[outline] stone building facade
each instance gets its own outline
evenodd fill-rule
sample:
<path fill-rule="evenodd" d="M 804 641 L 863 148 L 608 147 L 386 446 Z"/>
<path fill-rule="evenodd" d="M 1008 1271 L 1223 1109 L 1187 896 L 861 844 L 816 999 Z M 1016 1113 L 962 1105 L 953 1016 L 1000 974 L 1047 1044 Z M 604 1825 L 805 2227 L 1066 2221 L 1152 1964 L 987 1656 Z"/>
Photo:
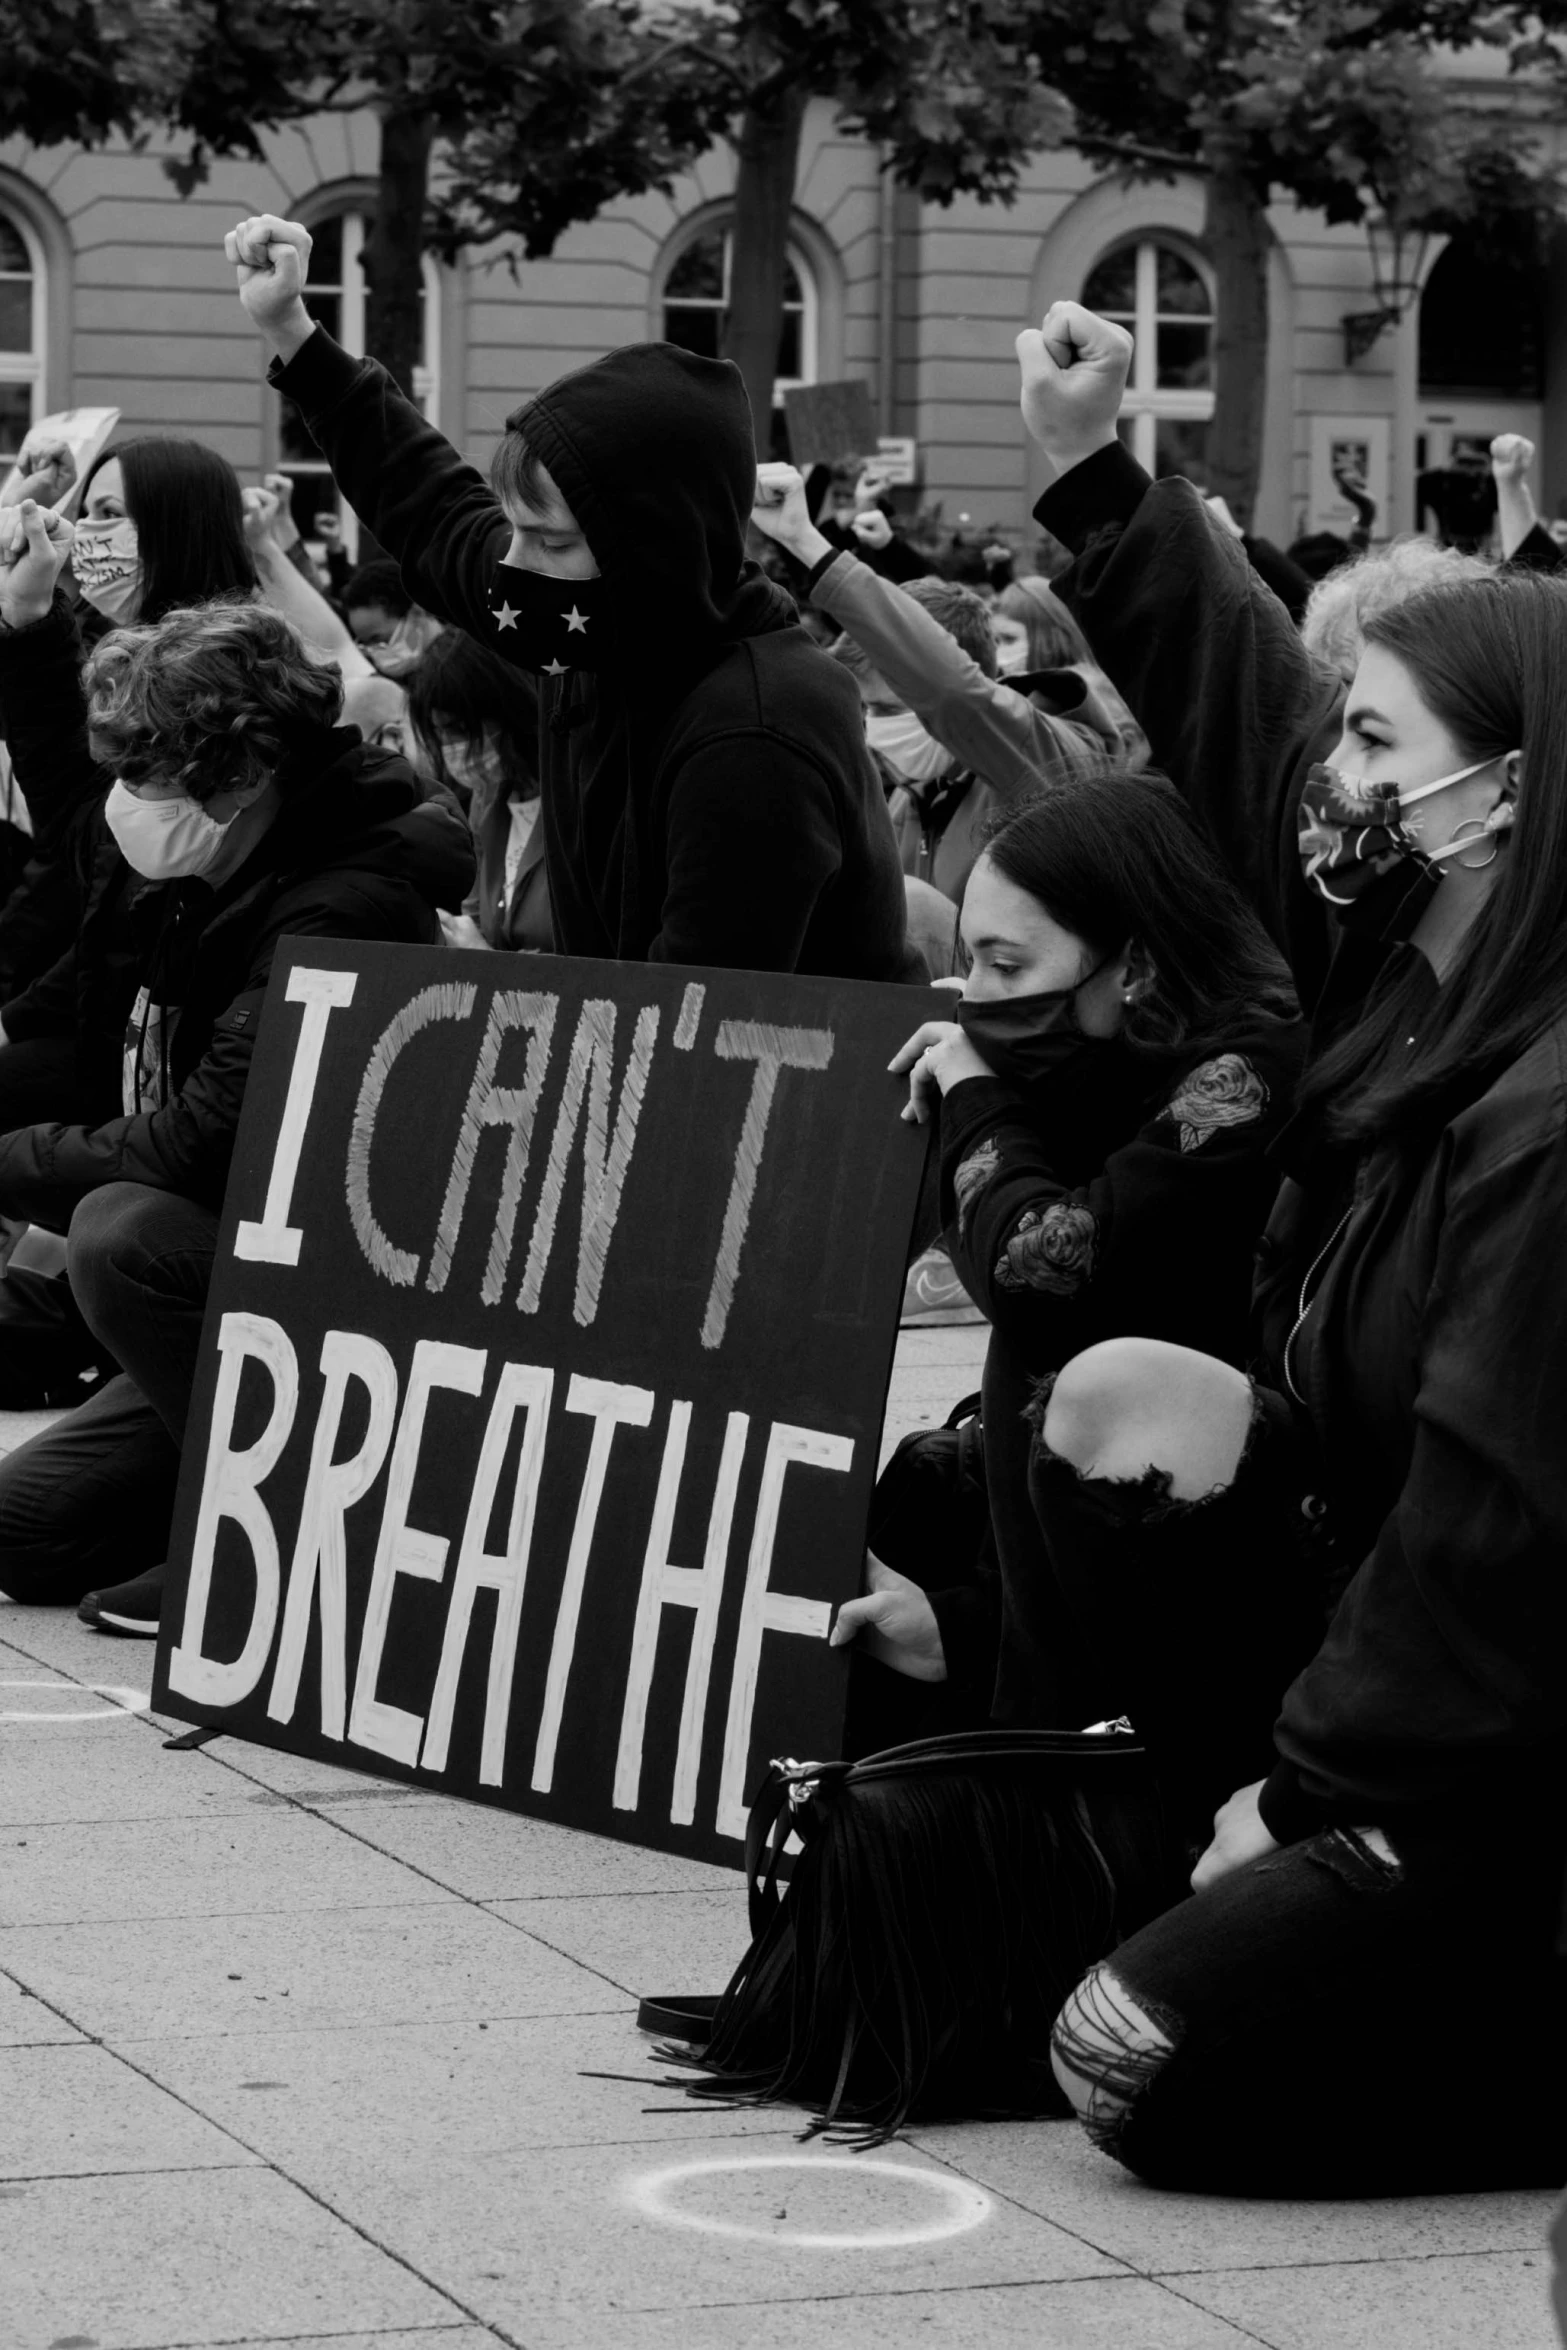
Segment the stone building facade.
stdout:
<path fill-rule="evenodd" d="M 1212 304 L 1197 180 L 1127 186 L 1060 152 L 1033 159 L 1014 206 L 924 206 L 886 182 L 874 147 L 842 133 L 825 103 L 812 108 L 796 200 L 784 375 L 795 380 L 863 379 L 880 432 L 916 441 L 921 495 L 949 520 L 1021 537 L 1042 479 L 1019 429 L 1013 337 L 1057 296 L 1085 297 L 1134 324 L 1140 356 L 1124 429 L 1144 456 L 1185 470 L 1205 415 Z M 313 271 L 325 314 L 351 345 L 364 328 L 358 248 L 374 185 L 376 126 L 370 115 L 324 117 L 266 140 L 266 165 L 222 164 L 197 194 L 181 201 L 160 168 L 157 151 L 0 148 L 0 453 L 14 447 L 30 415 L 73 405 L 118 404 L 122 430 L 190 433 L 221 449 L 248 479 L 283 462 L 299 474 L 302 505 L 328 492 L 311 481 L 312 454 L 262 379 L 260 348 L 236 302 L 220 239 L 242 214 L 270 210 L 306 220 L 319 238 Z M 1280 540 L 1348 518 L 1331 482 L 1331 453 L 1348 441 L 1364 459 L 1388 529 L 1416 525 L 1416 471 L 1499 429 L 1524 430 L 1541 446 L 1535 492 L 1548 513 L 1567 501 L 1567 277 L 1557 265 L 1497 293 L 1457 248 L 1430 247 L 1422 302 L 1360 357 L 1347 359 L 1342 318 L 1374 307 L 1366 235 L 1283 205 L 1274 209 L 1266 443 L 1257 528 Z M 565 236 L 550 259 L 510 269 L 501 255 L 473 252 L 454 270 L 427 263 L 424 400 L 443 431 L 482 464 L 516 399 L 611 346 L 662 334 L 711 348 L 722 306 L 733 158 L 716 148 L 665 197 L 619 202 Z"/>

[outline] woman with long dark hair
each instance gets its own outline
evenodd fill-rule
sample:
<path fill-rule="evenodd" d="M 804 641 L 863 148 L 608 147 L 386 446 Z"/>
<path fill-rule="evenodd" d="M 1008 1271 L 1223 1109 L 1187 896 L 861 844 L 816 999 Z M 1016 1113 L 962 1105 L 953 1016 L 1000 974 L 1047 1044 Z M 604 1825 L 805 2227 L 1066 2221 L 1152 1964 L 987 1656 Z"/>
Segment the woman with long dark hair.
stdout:
<path fill-rule="evenodd" d="M 1136 1935 L 1081 1984 L 1056 2024 L 1057 2073 L 1098 2143 L 1144 2175 L 1172 2184 L 1318 2195 L 1558 2183 L 1567 2160 L 1567 2024 L 1554 1942 L 1567 1840 L 1567 1290 L 1567 585 L 1505 574 L 1436 588 L 1370 620 L 1335 759 L 1307 779 L 1299 841 L 1307 880 L 1382 961 L 1372 988 L 1314 1060 L 1283 1155 L 1291 1175 L 1267 1234 L 1258 1376 L 1144 1333 L 1092 1348 L 1065 1366 L 1045 1405 L 1031 1483 L 1058 1589 L 1116 1671 L 1116 1693 L 1198 1816 L 1219 1806 L 1190 1901 Z M 1523 2033 L 1518 2059 L 1492 2062 L 1457 2021 L 1487 1990 L 1503 1991 Z M 1272 1659 L 1314 1601 L 1319 1615 L 1282 1689 Z"/>
<path fill-rule="evenodd" d="M 986 1480 L 999 1576 L 965 1576 L 930 1596 L 876 1561 L 869 1595 L 843 1608 L 834 1637 L 909 1678 L 953 1684 L 929 1711 L 1048 1725 L 1092 1719 L 1098 1676 L 1057 1604 L 1028 1498 L 1026 1407 L 1036 1382 L 1098 1339 L 1145 1330 L 1238 1364 L 1245 1360 L 1253 1251 L 1278 1185 L 1267 1150 L 1289 1113 L 1305 1044 L 1284 966 L 1167 781 L 1115 771 L 1064 780 L 1015 811 L 994 831 L 971 877 L 960 920 L 969 969 L 954 1021 L 925 1023 L 893 1061 L 912 1076 L 907 1117 L 924 1120 L 939 1096 L 943 1223 L 962 1282 L 992 1320 L 983 1401 Z M 915 1731 L 910 1694 L 857 1669 L 854 1742 Z"/>

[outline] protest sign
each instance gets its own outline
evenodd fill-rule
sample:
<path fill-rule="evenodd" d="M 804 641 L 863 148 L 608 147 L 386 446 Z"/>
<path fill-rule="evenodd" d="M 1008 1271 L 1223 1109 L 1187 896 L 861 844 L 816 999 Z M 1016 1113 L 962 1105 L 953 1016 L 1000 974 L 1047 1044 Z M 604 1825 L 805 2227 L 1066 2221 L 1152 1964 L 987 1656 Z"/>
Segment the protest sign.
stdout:
<path fill-rule="evenodd" d="M 791 461 L 804 472 L 814 465 L 867 456 L 877 448 L 875 425 L 868 387 L 859 379 L 790 386 L 783 393 Z"/>
<path fill-rule="evenodd" d="M 845 1661 L 824 1642 L 834 1605 L 856 1591 L 924 1137 L 897 1117 L 904 1090 L 886 1063 L 929 1006 L 915 990 L 808 978 L 309 940 L 284 944 L 269 988 L 228 1191 L 185 1450 L 154 1684 L 159 1709 L 265 1743 L 712 1859 L 738 1860 L 747 1797 L 771 1755 L 837 1753 Z"/>

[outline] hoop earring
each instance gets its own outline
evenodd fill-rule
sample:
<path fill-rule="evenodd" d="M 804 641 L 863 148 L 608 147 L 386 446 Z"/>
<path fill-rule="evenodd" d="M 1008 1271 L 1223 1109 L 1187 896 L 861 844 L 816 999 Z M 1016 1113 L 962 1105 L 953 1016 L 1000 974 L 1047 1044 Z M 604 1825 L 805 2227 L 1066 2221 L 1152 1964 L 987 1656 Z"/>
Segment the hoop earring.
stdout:
<path fill-rule="evenodd" d="M 1479 862 L 1469 862 L 1460 857 L 1454 860 L 1462 870 L 1474 872 L 1485 870 L 1495 861 L 1500 852 L 1501 836 L 1483 819 L 1469 819 L 1457 827 L 1448 846 L 1453 848 L 1466 833 L 1479 837 L 1489 838 L 1491 843 L 1490 854 Z"/>

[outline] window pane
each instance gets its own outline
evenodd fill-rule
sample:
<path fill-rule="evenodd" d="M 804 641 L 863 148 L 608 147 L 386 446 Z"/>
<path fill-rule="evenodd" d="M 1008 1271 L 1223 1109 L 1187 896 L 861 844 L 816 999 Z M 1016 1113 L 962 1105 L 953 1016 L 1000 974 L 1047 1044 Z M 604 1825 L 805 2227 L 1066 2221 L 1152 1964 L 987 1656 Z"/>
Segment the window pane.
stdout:
<path fill-rule="evenodd" d="M 673 303 L 664 306 L 664 339 L 695 354 L 710 358 L 719 356 L 725 314 L 717 306 Z"/>
<path fill-rule="evenodd" d="M 32 265 L 27 246 L 15 226 L 5 216 L 0 216 L 0 272 L 31 273 Z"/>
<path fill-rule="evenodd" d="M 1211 327 L 1206 323 L 1174 324 L 1160 322 L 1157 329 L 1157 384 L 1159 389 L 1208 389 L 1211 383 L 1210 356 Z"/>
<path fill-rule="evenodd" d="M 1188 316 L 1210 316 L 1212 307 L 1206 285 L 1201 275 L 1191 262 L 1173 248 L 1159 243 L 1156 247 L 1157 269 L 1157 308 L 1161 313 L 1172 312 Z"/>
<path fill-rule="evenodd" d="M 1204 421 L 1159 419 L 1156 426 L 1156 453 L 1155 472 L 1158 477 L 1174 474 L 1202 476 L 1205 469 L 1208 426 Z"/>
<path fill-rule="evenodd" d="M 32 387 L 24 384 L 0 384 L 0 458 L 13 458 L 19 451 L 32 420 Z"/>
<path fill-rule="evenodd" d="M 323 287 L 340 285 L 342 277 L 343 224 L 341 214 L 320 221 L 311 231 L 313 241 L 309 267 L 309 283 Z"/>
<path fill-rule="evenodd" d="M 31 279 L 0 278 L 0 352 L 26 352 L 32 349 L 32 311 L 33 291 Z"/>
<path fill-rule="evenodd" d="M 784 280 L 784 301 L 786 306 L 802 306 L 804 299 L 803 289 L 797 268 L 792 260 L 786 260 Z"/>
<path fill-rule="evenodd" d="M 722 303 L 724 296 L 724 257 L 725 239 L 722 231 L 716 230 L 693 242 L 679 255 L 666 280 L 666 299 L 672 301 L 695 298 Z"/>
<path fill-rule="evenodd" d="M 1089 275 L 1081 298 L 1084 306 L 1099 313 L 1134 313 L 1136 301 L 1136 247 L 1126 247 L 1102 260 Z"/>
<path fill-rule="evenodd" d="M 322 293 L 311 290 L 305 297 L 305 304 L 308 314 L 321 325 L 336 340 L 341 340 L 341 297 L 335 292 Z"/>
<path fill-rule="evenodd" d="M 802 374 L 802 339 L 800 314 L 796 311 L 785 311 L 776 370 L 778 376 L 788 380 L 799 380 Z"/>

